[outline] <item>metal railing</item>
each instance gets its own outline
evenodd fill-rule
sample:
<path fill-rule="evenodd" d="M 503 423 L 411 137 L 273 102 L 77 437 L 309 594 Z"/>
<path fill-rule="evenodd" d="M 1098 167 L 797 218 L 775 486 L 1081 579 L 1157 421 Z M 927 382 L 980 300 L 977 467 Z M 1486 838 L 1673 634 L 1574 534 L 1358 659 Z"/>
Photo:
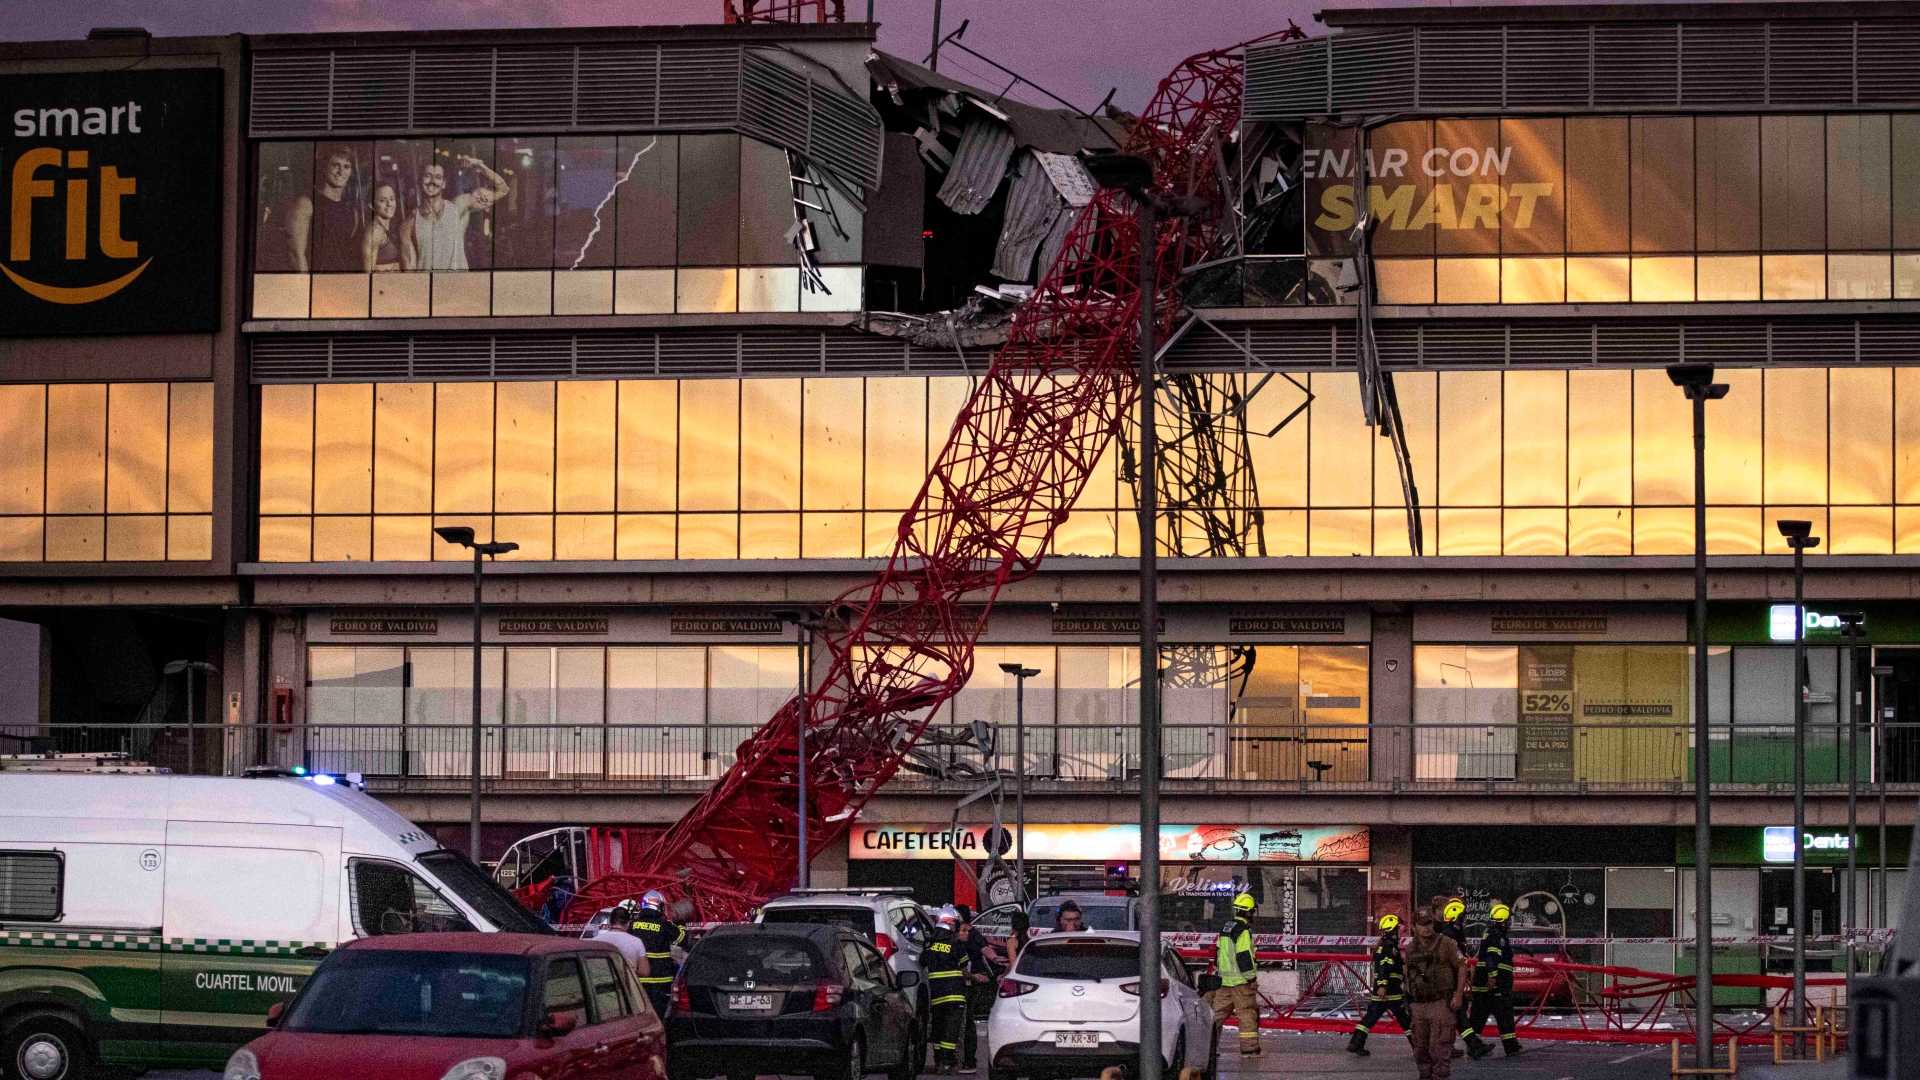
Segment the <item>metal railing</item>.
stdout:
<path fill-rule="evenodd" d="M 1172 724 L 1163 728 L 1163 776 L 1168 784 L 1204 788 L 1351 790 L 1552 788 L 1574 790 L 1691 791 L 1692 728 L 1678 724 L 1400 724 L 1248 725 Z M 121 752 L 180 772 L 237 775 L 254 766 L 302 767 L 315 772 L 360 773 L 378 790 L 432 790 L 464 785 L 471 774 L 471 728 L 462 724 L 206 725 L 58 725 L 12 730 L 0 752 Z M 557 786 L 699 786 L 731 766 L 736 747 L 758 729 L 750 724 L 495 724 L 483 726 L 481 774 L 492 788 L 548 789 Z M 1124 787 L 1138 780 L 1138 730 L 1130 725 L 1028 724 L 1024 773 L 1031 788 Z M 1012 725 L 986 725 L 986 747 L 966 727 L 940 726 L 909 756 L 895 782 L 971 782 L 1015 772 Z M 1792 783 L 1792 729 L 1774 726 L 1717 725 L 1711 730 L 1712 783 L 1732 789 L 1784 789 Z M 1859 732 L 1856 777 L 1863 791 L 1878 783 L 1920 785 L 1920 725 L 1888 725 L 1879 741 L 1868 727 Z M 1808 783 L 1816 791 L 1844 790 L 1847 783 L 1847 731 L 1823 725 L 1808 731 Z"/>

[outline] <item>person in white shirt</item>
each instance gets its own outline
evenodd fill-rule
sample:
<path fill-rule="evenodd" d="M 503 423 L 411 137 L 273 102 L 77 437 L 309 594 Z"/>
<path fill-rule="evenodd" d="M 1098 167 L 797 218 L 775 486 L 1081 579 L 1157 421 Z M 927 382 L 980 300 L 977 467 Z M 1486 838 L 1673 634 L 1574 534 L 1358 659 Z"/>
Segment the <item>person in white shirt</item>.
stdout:
<path fill-rule="evenodd" d="M 649 964 L 646 945 L 641 939 L 631 933 L 630 929 L 634 919 L 633 901 L 622 901 L 612 910 L 608 927 L 597 934 L 595 940 L 605 941 L 619 950 L 626 959 L 635 979 L 643 979 L 649 975 Z"/>
<path fill-rule="evenodd" d="M 401 261 L 404 269 L 455 271 L 469 269 L 465 246 L 470 216 L 474 212 L 484 212 L 509 193 L 509 185 L 501 175 L 470 155 L 458 154 L 454 164 L 461 169 L 472 167 L 484 175 L 490 185 L 448 199 L 446 192 L 448 182 L 445 165 L 432 160 L 421 170 L 420 187 L 424 199 L 409 218 L 401 245 Z"/>

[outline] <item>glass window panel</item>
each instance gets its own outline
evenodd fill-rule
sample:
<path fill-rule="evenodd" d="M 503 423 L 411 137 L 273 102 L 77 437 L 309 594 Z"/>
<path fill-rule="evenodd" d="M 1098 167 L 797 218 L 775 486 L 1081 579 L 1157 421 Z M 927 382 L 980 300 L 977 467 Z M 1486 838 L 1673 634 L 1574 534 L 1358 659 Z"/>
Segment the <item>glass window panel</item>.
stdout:
<path fill-rule="evenodd" d="M 608 514 L 562 514 L 555 517 L 554 558 L 560 560 L 607 560 L 615 557 L 615 518 Z"/>
<path fill-rule="evenodd" d="M 810 206 L 803 209 L 816 245 L 815 257 L 825 268 L 835 264 L 857 264 L 863 261 L 864 218 L 839 190 L 827 183 L 819 170 L 808 168 L 808 176 L 820 184 L 807 189 L 818 209 Z M 809 292 L 802 295 L 802 310 L 859 310 L 860 271 L 857 266 L 842 266 L 840 270 L 827 269 L 822 276 L 826 292 Z M 1054 250 L 1051 245 L 1043 250 L 1043 255 Z"/>
<path fill-rule="evenodd" d="M 1761 119 L 1762 187 L 1762 239 L 1764 251 L 1817 251 L 1824 247 L 1826 138 L 1824 116 L 1768 116 Z"/>
<path fill-rule="evenodd" d="M 617 264 L 624 267 L 661 267 L 675 264 L 677 225 L 676 212 L 679 138 L 672 135 L 628 135 L 619 137 L 618 158 L 624 177 L 614 203 L 618 227 Z"/>
<path fill-rule="evenodd" d="M 762 513 L 746 513 L 740 516 L 740 557 L 744 559 L 791 559 L 800 557 L 800 515 L 796 513 Z"/>
<path fill-rule="evenodd" d="M 207 513 L 212 511 L 213 384 L 209 382 L 173 383 L 170 388 L 168 408 L 168 511 L 175 513 Z"/>
<path fill-rule="evenodd" d="M 48 562 L 75 562 L 98 561 L 104 559 L 104 516 L 76 516 L 72 517 L 50 517 L 45 520 L 45 557 Z"/>
<path fill-rule="evenodd" d="M 1117 475 L 1116 463 L 1117 453 L 1115 445 L 1110 441 L 1090 470 L 1087 480 L 1073 506 L 1075 511 L 1101 511 L 1115 508 Z M 1259 439 L 1259 435 L 1251 435 L 1250 443 Z"/>
<path fill-rule="evenodd" d="M 1895 248 L 1920 248 L 1920 115 L 1898 114 L 1890 118 L 1892 241 Z"/>
<path fill-rule="evenodd" d="M 1633 372 L 1634 391 L 1633 428 L 1634 503 L 1639 504 L 1694 504 L 1691 406 L 1680 389 L 1672 384 L 1663 369 L 1638 369 Z"/>
<path fill-rule="evenodd" d="M 1483 509 L 1441 509 L 1438 513 L 1436 554 L 1443 556 L 1484 556 L 1500 554 L 1502 541 L 1501 511 L 1496 508 Z"/>
<path fill-rule="evenodd" d="M 1920 551 L 1920 507 L 1901 506 L 1895 508 L 1895 551 L 1899 554 L 1912 554 Z"/>
<path fill-rule="evenodd" d="M 552 276 L 549 270 L 502 271 L 492 273 L 491 313 L 495 315 L 540 316 L 552 314 Z"/>
<path fill-rule="evenodd" d="M 794 201 L 790 170 L 786 151 L 754 139 L 743 139 L 740 143 L 740 256 L 741 265 L 776 265 L 793 263 L 797 255 L 784 236 L 794 223 Z"/>
<path fill-rule="evenodd" d="M 1302 391 L 1286 380 L 1277 376 L 1250 399 L 1247 410 L 1250 456 L 1261 501 L 1264 506 L 1305 506 L 1307 502 L 1308 440 L 1312 409 L 1300 413 L 1282 427 L 1278 427 L 1306 399 Z M 1916 438 L 1920 440 L 1920 410 L 1916 410 Z M 1114 451 L 1110 448 L 1107 456 L 1111 467 L 1111 456 Z M 1920 463 L 1920 451 L 1916 451 L 1916 461 Z M 1308 379 L 1295 375 L 1304 384 Z"/>
<path fill-rule="evenodd" d="M 1636 116 L 1631 119 L 1632 216 L 1633 250 L 1637 252 L 1691 251 L 1694 243 L 1694 142 L 1693 117 Z"/>
<path fill-rule="evenodd" d="M 432 508 L 432 479 L 433 385 L 426 383 L 379 384 L 375 391 L 374 513 L 385 514 L 430 512 Z"/>
<path fill-rule="evenodd" d="M 738 306 L 738 283 L 739 271 L 735 268 L 682 267 L 676 272 L 675 297 L 676 310 L 683 313 L 722 313 L 735 311 Z"/>
<path fill-rule="evenodd" d="M 1826 299 L 1866 300 L 1891 298 L 1893 293 L 1891 257 L 1885 253 L 1870 254 L 1831 254 L 1827 256 L 1827 282 Z"/>
<path fill-rule="evenodd" d="M 613 312 L 614 270 L 572 270 L 560 269 L 553 273 L 553 315 L 577 315 L 608 314 Z"/>
<path fill-rule="evenodd" d="M 298 514 L 311 512 L 313 449 L 313 416 L 314 386 L 268 385 L 260 388 L 261 417 L 260 421 L 261 445 L 260 512 L 264 514 Z"/>
<path fill-rule="evenodd" d="M 1371 240 L 1371 250 L 1378 255 L 1432 255 L 1436 226 L 1411 227 L 1416 213 L 1427 207 L 1432 196 L 1433 180 L 1420 165 L 1433 145 L 1433 123 L 1428 119 L 1385 124 L 1368 133 L 1371 213 L 1378 224 Z"/>
<path fill-rule="evenodd" d="M 107 517 L 105 558 L 110 561 L 163 561 L 165 557 L 165 517 L 158 515 L 116 515 Z"/>
<path fill-rule="evenodd" d="M 870 378 L 866 380 L 866 438 L 865 507 L 881 510 L 903 510 L 910 505 L 926 479 L 925 412 L 925 381 L 917 378 Z"/>
<path fill-rule="evenodd" d="M 858 510 L 862 487 L 863 380 L 850 378 L 805 379 L 803 425 L 803 505 L 810 510 Z"/>
<path fill-rule="evenodd" d="M 616 524 L 616 558 L 623 560 L 643 559 L 650 560 L 673 559 L 675 551 L 675 517 L 671 514 L 623 514 L 618 517 Z"/>
<path fill-rule="evenodd" d="M 630 511 L 671 511 L 677 504 L 679 384 L 672 380 L 623 381 L 619 384 L 617 493 L 619 509 Z"/>
<path fill-rule="evenodd" d="M 1763 523 L 1762 536 L 1765 554 L 1791 555 L 1778 528 L 1778 521 L 1783 520 L 1803 520 L 1811 522 L 1811 535 L 1823 538 L 1821 546 L 1809 552 L 1815 555 L 1827 553 L 1830 536 L 1827 527 L 1828 508 L 1824 506 L 1769 506 L 1763 509 Z"/>
<path fill-rule="evenodd" d="M 1894 485 L 1895 501 L 1901 503 L 1920 503 L 1920 368 L 1895 368 L 1894 419 L 1895 450 L 1894 455 L 1895 481 Z"/>
<path fill-rule="evenodd" d="M 1759 505 L 1762 501 L 1762 381 L 1759 369 L 1715 369 L 1715 380 L 1730 386 L 1727 396 L 1706 406 L 1706 500 L 1713 505 Z M 1688 402 L 1686 428 L 1689 443 L 1691 438 L 1691 406 Z M 1690 444 L 1686 451 L 1688 463 L 1693 459 Z M 1691 501 L 1691 481 L 1685 485 Z"/>
<path fill-rule="evenodd" d="M 39 514 L 45 509 L 46 419 L 47 386 L 37 384 L 0 384 L 0 444 L 9 448 L 9 453 L 0 456 L 0 514 Z"/>
<path fill-rule="evenodd" d="M 801 379 L 748 379 L 741 382 L 741 508 L 749 510 L 799 510 Z M 791 526 L 797 530 L 797 519 Z"/>
<path fill-rule="evenodd" d="M 1893 554 L 1892 508 L 1884 506 L 1834 506 L 1829 512 L 1829 532 L 1819 550 L 1838 555 L 1875 554 Z"/>
<path fill-rule="evenodd" d="M 1768 503 L 1825 503 L 1827 496 L 1828 402 L 1827 370 L 1818 368 L 1776 368 L 1765 371 L 1765 498 Z"/>
<path fill-rule="evenodd" d="M 1436 496 L 1437 397 L 1438 377 L 1436 373 L 1400 371 L 1391 375 L 1407 443 L 1418 503 L 1431 505 Z M 1398 464 L 1391 449 L 1383 446 L 1374 463 L 1374 502 L 1376 506 L 1405 506 Z M 1262 487 L 1263 501 L 1271 502 Z"/>
<path fill-rule="evenodd" d="M 1505 374 L 1503 419 L 1504 423 L 1504 504 L 1510 506 L 1564 506 L 1566 489 L 1567 372 L 1559 371 L 1512 371 Z"/>
<path fill-rule="evenodd" d="M 264 562 L 309 562 L 311 547 L 311 519 L 306 517 L 262 517 L 259 522 L 259 559 Z"/>
<path fill-rule="evenodd" d="M 370 293 L 370 275 L 363 273 L 330 273 L 313 275 L 311 291 L 311 318 L 360 319 L 369 317 Z"/>
<path fill-rule="evenodd" d="M 1407 556 L 1412 554 L 1408 517 L 1403 509 L 1374 511 L 1374 538 L 1373 555 L 1378 556 Z M 1436 510 L 1423 508 L 1420 513 L 1424 555 L 1434 554 L 1438 527 Z M 1294 554 L 1296 552 L 1276 550 L 1273 541 L 1275 531 L 1269 514 L 1268 536 L 1270 554 Z"/>
<path fill-rule="evenodd" d="M 495 167 L 496 147 L 492 139 L 442 139 L 435 142 L 431 156 L 421 163 L 402 253 L 403 265 L 416 269 L 454 272 L 486 269 L 494 265 L 494 243 L 498 230 L 497 206 L 514 195 L 513 185 Z M 486 314 L 485 298 L 471 295 L 486 283 L 484 278 L 434 280 L 433 299 L 435 314 Z M 467 285 L 462 296 L 447 295 L 460 283 Z M 502 162 L 502 168 L 518 168 L 509 157 Z M 479 311 L 472 310 L 477 298 Z"/>
<path fill-rule="evenodd" d="M 373 384 L 322 384 L 315 389 L 315 462 L 314 509 L 319 514 L 362 514 L 370 512 L 372 495 Z"/>
<path fill-rule="evenodd" d="M 1710 554 L 1756 555 L 1761 553 L 1761 513 L 1758 507 L 1711 507 L 1707 507 L 1707 530 L 1708 550 Z"/>
<path fill-rule="evenodd" d="M 494 267 L 510 269 L 544 269 L 553 266 L 556 184 L 555 139 L 547 137 L 515 137 L 496 140 L 496 168 L 507 189 L 492 207 L 494 238 Z"/>
<path fill-rule="evenodd" d="M 53 384 L 47 390 L 47 436 L 46 449 L 47 509 L 48 513 L 99 513 L 105 509 L 105 474 L 107 442 L 107 387 L 103 384 Z M 93 558 L 100 557 L 96 546 Z"/>
<path fill-rule="evenodd" d="M 1500 121 L 1503 205 L 1501 238 L 1503 252 L 1559 253 L 1565 251 L 1563 121 L 1559 118 L 1505 118 Z"/>
<path fill-rule="evenodd" d="M 501 512 L 545 512 L 553 510 L 555 444 L 554 439 L 555 388 L 550 382 L 503 382 L 496 385 L 495 428 L 494 508 Z"/>
<path fill-rule="evenodd" d="M 1439 388 L 1439 506 L 1499 506 L 1501 488 L 1501 398 L 1502 374 L 1497 371 L 1451 371 L 1442 373 Z M 1496 518 L 1494 546 L 1497 554 L 1498 527 Z"/>
<path fill-rule="evenodd" d="M 680 403 L 679 507 L 683 510 L 730 510 L 738 508 L 739 424 L 740 411 L 739 382 L 731 380 L 689 380 L 681 382 Z"/>
<path fill-rule="evenodd" d="M 739 266 L 739 246 L 741 138 L 733 134 L 718 135 L 689 135 L 680 137 L 678 220 L 678 264 L 684 266 Z"/>
<path fill-rule="evenodd" d="M 937 458 L 948 442 L 958 417 L 974 392 L 975 381 L 971 378 L 949 376 L 928 378 L 928 445 L 930 458 Z"/>
<path fill-rule="evenodd" d="M 789 312 L 798 310 L 801 287 L 801 275 L 799 266 L 745 267 L 738 272 L 738 307 L 741 312 Z"/>
<path fill-rule="evenodd" d="M 1494 119 L 1442 119 L 1435 122 L 1435 150 L 1445 152 L 1445 158 L 1435 155 L 1434 168 L 1445 174 L 1435 179 L 1435 195 L 1444 192 L 1451 198 L 1438 198 L 1432 213 L 1439 228 L 1436 234 L 1436 251 L 1441 254 L 1491 254 L 1500 251 L 1500 227 L 1502 202 L 1500 124 Z"/>
<path fill-rule="evenodd" d="M 676 276 L 673 268 L 661 269 L 624 269 L 615 271 L 615 314 L 657 314 L 674 312 L 676 300 Z"/>
<path fill-rule="evenodd" d="M 1609 258 L 1568 258 L 1567 263 L 1567 301 L 1571 303 L 1622 303 L 1630 301 L 1630 261 L 1624 257 Z"/>
<path fill-rule="evenodd" d="M 1393 258 L 1377 260 L 1373 265 L 1378 303 L 1383 304 L 1430 304 L 1435 302 L 1435 260 Z"/>
<path fill-rule="evenodd" d="M 1496 304 L 1500 302 L 1500 260 L 1492 258 L 1449 258 L 1437 260 L 1436 272 L 1436 302 L 1442 304 Z"/>
<path fill-rule="evenodd" d="M 1067 555 L 1109 556 L 1116 554 L 1116 524 L 1114 511 L 1076 511 L 1069 512 L 1066 520 L 1054 532 L 1052 554 Z"/>
<path fill-rule="evenodd" d="M 1501 260 L 1501 302 L 1511 304 L 1538 303 L 1561 303 L 1566 299 L 1565 260 L 1556 257 L 1508 258 Z"/>
<path fill-rule="evenodd" d="M 259 274 L 252 277 L 253 298 L 252 316 L 257 319 L 304 319 L 309 317 L 311 277 L 305 274 Z"/>
<path fill-rule="evenodd" d="M 617 146 L 615 136 L 563 136 L 556 139 L 552 198 L 554 217 L 552 266 L 562 269 L 614 266 L 617 210 L 613 203 Z"/>
<path fill-rule="evenodd" d="M 1272 556 L 1305 556 L 1308 551 L 1307 534 L 1308 512 L 1303 509 L 1263 511 L 1265 523 L 1264 532 L 1268 554 Z M 1118 522 L 1121 533 L 1115 554 L 1128 555 L 1125 532 L 1126 522 L 1123 516 Z M 1137 526 L 1132 554 L 1137 556 Z"/>
<path fill-rule="evenodd" d="M 429 516 L 381 515 L 373 518 L 372 558 L 376 561 L 424 561 L 431 559 L 432 520 Z"/>
<path fill-rule="evenodd" d="M 557 384 L 555 506 L 561 511 L 609 511 L 614 509 L 614 481 L 616 449 L 617 384 L 610 381 L 563 381 Z"/>
<path fill-rule="evenodd" d="M 1308 254 L 1341 256 L 1351 254 L 1352 244 L 1349 235 L 1354 219 L 1353 185 L 1357 150 L 1357 135 L 1353 128 L 1311 123 L 1305 125 L 1302 176 Z"/>
<path fill-rule="evenodd" d="M 1762 257 L 1762 297 L 1766 300 L 1817 300 L 1825 298 L 1825 257 L 1817 254 L 1805 255 L 1767 255 Z"/>
<path fill-rule="evenodd" d="M 311 232 L 310 202 L 313 185 L 313 144 L 309 142 L 264 142 L 257 145 L 258 170 L 255 205 L 260 209 L 256 229 L 254 268 L 258 271 L 272 273 L 303 271 L 307 268 L 307 254 Z"/>
<path fill-rule="evenodd" d="M 1889 368 L 1859 368 L 1835 367 L 1829 372 L 1830 418 L 1829 452 L 1830 502 L 1837 504 L 1884 504 L 1892 502 L 1893 434 L 1893 371 Z"/>
<path fill-rule="evenodd" d="M 1835 249 L 1885 249 L 1890 246 L 1891 228 L 1890 124 L 1887 115 L 1833 115 L 1826 118 L 1827 247 Z"/>
<path fill-rule="evenodd" d="M 371 518 L 364 516 L 315 517 L 313 527 L 313 560 L 317 562 L 350 561 L 368 561 L 371 557 Z"/>
<path fill-rule="evenodd" d="M 212 515 L 170 515 L 167 519 L 167 559 L 177 561 L 204 561 L 212 558 Z"/>
<path fill-rule="evenodd" d="M 501 559 L 547 561 L 553 559 L 553 536 L 554 520 L 551 515 L 537 514 L 502 514 L 494 517 L 494 539 L 517 544 L 518 550 L 502 555 Z"/>
<path fill-rule="evenodd" d="M 1299 691 L 1302 701 L 1302 722 L 1316 727 L 1335 724 L 1366 724 L 1368 717 L 1368 647 L 1363 645 L 1315 645 L 1299 647 Z M 1357 778 L 1365 774 L 1362 765 L 1337 774 Z M 1337 758 L 1341 751 L 1335 748 L 1332 755 Z"/>
<path fill-rule="evenodd" d="M 432 274 L 430 290 L 432 314 L 436 317 L 485 316 L 491 313 L 492 274 L 484 272 L 447 272 Z"/>
<path fill-rule="evenodd" d="M 494 519 L 489 515 L 468 516 L 456 515 L 452 516 L 436 516 L 431 523 L 432 527 L 460 526 L 474 529 L 475 541 L 491 541 L 494 531 Z M 461 545 L 448 543 L 436 534 L 431 542 L 432 556 L 435 560 L 471 562 L 472 552 Z"/>
<path fill-rule="evenodd" d="M 1632 511 L 1625 508 L 1603 508 L 1595 509 L 1573 508 L 1568 511 L 1569 554 L 1574 556 L 1627 555 L 1632 553 Z"/>
<path fill-rule="evenodd" d="M 383 140 L 373 143 L 370 171 L 368 225 L 361 239 L 362 269 L 371 272 L 389 272 L 420 269 L 407 263 L 408 235 L 415 212 L 425 199 L 420 181 L 423 168 L 433 157 L 433 144 L 428 140 Z M 380 300 L 376 292 L 376 315 Z"/>
<path fill-rule="evenodd" d="M 1303 771 L 1298 751 L 1287 739 L 1301 723 L 1300 696 L 1302 679 L 1300 671 L 1300 647 L 1262 645 L 1253 650 L 1253 666 L 1244 681 L 1229 682 L 1231 724 L 1242 731 L 1231 734 L 1231 775 L 1237 779 L 1294 779 Z"/>
<path fill-rule="evenodd" d="M 1702 116 L 1695 119 L 1697 144 L 1696 175 L 1698 197 L 1697 242 L 1700 251 L 1758 251 L 1760 244 L 1759 119 L 1753 116 Z"/>
<path fill-rule="evenodd" d="M 802 555 L 807 558 L 840 557 L 855 558 L 862 556 L 864 547 L 863 516 L 858 513 L 808 513 L 802 515 L 801 533 Z"/>
<path fill-rule="evenodd" d="M 1309 384 L 1316 399 L 1310 417 L 1310 504 L 1317 507 L 1364 506 L 1371 505 L 1373 429 L 1364 425 L 1357 376 L 1349 373 L 1313 373 Z"/>
<path fill-rule="evenodd" d="M 680 513 L 676 519 L 678 559 L 738 559 L 738 515 L 729 513 Z"/>
<path fill-rule="evenodd" d="M 325 274 L 364 273 L 362 243 L 372 198 L 372 143 L 321 143 L 316 146 L 312 188 L 303 196 L 296 196 L 289 208 L 288 227 L 294 238 L 296 269 Z M 304 223 L 309 237 L 305 252 L 300 252 L 298 235 Z M 364 288 L 360 308 L 365 308 Z"/>
<path fill-rule="evenodd" d="M 1629 251 L 1629 123 L 1626 117 L 1576 117 L 1566 120 L 1567 248 L 1569 252 L 1616 253 Z"/>
<path fill-rule="evenodd" d="M 492 510 L 494 434 L 494 385 L 489 383 L 442 383 L 436 385 L 435 466 L 434 507 L 438 513 L 486 513 Z"/>
<path fill-rule="evenodd" d="M 704 731 L 707 693 L 705 648 L 643 648 L 607 649 L 608 773 L 618 777 L 698 777 L 706 774 L 708 761 L 714 756 Z"/>
<path fill-rule="evenodd" d="M 165 511 L 166 488 L 167 404 L 168 386 L 164 383 L 109 383 L 107 407 L 108 437 L 106 510 L 111 513 L 155 513 Z"/>
<path fill-rule="evenodd" d="M 1502 553 L 1509 556 L 1520 555 L 1560 556 L 1567 554 L 1567 521 L 1564 509 L 1507 509 L 1503 516 L 1504 537 Z"/>
<path fill-rule="evenodd" d="M 1696 267 L 1697 289 L 1696 300 L 1703 302 L 1753 301 L 1760 299 L 1760 257 L 1751 255 L 1739 256 L 1703 256 L 1698 259 Z"/>
<path fill-rule="evenodd" d="M 737 725 L 744 729 L 758 729 L 797 693 L 799 669 L 797 650 L 793 645 L 756 647 L 736 646 L 714 647 L 709 650 L 710 692 L 708 703 L 708 720 L 715 725 Z"/>
<path fill-rule="evenodd" d="M 1371 555 L 1372 551 L 1371 531 L 1372 527 L 1372 513 L 1366 510 L 1316 510 L 1309 511 L 1309 554 L 1315 556 Z"/>
<path fill-rule="evenodd" d="M 1631 373 L 1626 371 L 1573 371 L 1568 374 L 1569 486 L 1572 506 L 1618 506 L 1631 504 L 1632 435 L 1630 427 L 1620 421 L 1632 413 Z"/>
<path fill-rule="evenodd" d="M 1689 256 L 1665 256 L 1661 257 L 1637 257 L 1632 260 L 1632 291 L 1634 302 L 1689 302 L 1694 300 L 1694 259 Z"/>
<path fill-rule="evenodd" d="M 1635 508 L 1633 553 L 1637 555 L 1676 555 L 1691 554 L 1694 550 L 1693 525 L 1693 511 L 1689 508 L 1668 507 L 1652 508 L 1641 506 Z"/>

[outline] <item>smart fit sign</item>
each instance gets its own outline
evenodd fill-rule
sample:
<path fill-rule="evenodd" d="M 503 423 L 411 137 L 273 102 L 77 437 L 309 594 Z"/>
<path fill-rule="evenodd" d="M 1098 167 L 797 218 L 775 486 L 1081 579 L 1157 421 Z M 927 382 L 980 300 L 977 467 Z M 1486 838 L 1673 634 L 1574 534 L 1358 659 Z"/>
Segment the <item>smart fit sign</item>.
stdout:
<path fill-rule="evenodd" d="M 209 69 L 0 77 L 0 174 L 7 180 L 5 258 L 0 267 L 0 334 L 12 336 L 214 330 L 218 323 L 221 185 L 221 74 Z"/>

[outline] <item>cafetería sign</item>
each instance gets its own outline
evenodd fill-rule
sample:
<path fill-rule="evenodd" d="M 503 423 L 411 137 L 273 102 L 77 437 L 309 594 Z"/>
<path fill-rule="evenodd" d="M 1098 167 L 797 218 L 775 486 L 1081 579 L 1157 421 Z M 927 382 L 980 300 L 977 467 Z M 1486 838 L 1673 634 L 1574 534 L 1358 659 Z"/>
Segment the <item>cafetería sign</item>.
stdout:
<path fill-rule="evenodd" d="M 8 184 L 6 257 L 0 264 L 0 321 L 12 335 L 210 331 L 218 327 L 222 191 L 221 72 L 211 69 L 21 75 L 0 78 L 0 162 Z"/>

